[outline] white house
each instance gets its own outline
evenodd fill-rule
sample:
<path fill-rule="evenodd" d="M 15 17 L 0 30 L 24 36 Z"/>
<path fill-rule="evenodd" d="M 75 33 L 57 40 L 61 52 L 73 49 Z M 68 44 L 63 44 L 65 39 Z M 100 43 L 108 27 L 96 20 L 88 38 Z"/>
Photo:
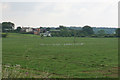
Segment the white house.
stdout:
<path fill-rule="evenodd" d="M 32 32 L 34 30 L 30 27 L 22 27 L 21 31 L 24 32 Z"/>

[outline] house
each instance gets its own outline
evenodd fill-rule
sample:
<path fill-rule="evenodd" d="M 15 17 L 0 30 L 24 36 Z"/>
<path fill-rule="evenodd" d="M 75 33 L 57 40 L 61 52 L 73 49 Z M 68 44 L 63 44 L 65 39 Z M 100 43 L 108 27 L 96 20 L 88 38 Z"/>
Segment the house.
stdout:
<path fill-rule="evenodd" d="M 21 32 L 33 32 L 33 29 L 30 27 L 22 27 Z"/>
<path fill-rule="evenodd" d="M 35 35 L 38 35 L 47 37 L 51 37 L 51 33 L 45 29 L 35 28 L 34 27 L 33 31 Z"/>
<path fill-rule="evenodd" d="M 40 28 L 37 28 L 33 30 L 33 33 L 36 35 L 40 35 Z"/>

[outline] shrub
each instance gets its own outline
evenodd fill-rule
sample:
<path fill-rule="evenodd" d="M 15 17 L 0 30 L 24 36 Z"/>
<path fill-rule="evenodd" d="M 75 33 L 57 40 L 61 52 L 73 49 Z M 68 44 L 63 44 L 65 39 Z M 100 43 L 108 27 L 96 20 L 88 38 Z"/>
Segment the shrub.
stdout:
<path fill-rule="evenodd" d="M 85 36 L 79 36 L 82 37 L 87 37 Z"/>
<path fill-rule="evenodd" d="M 99 36 L 93 35 L 90 37 L 97 37 Z"/>
<path fill-rule="evenodd" d="M 21 34 L 33 34 L 33 32 L 21 32 Z"/>
<path fill-rule="evenodd" d="M 7 37 L 7 33 L 2 33 L 2 37 Z"/>

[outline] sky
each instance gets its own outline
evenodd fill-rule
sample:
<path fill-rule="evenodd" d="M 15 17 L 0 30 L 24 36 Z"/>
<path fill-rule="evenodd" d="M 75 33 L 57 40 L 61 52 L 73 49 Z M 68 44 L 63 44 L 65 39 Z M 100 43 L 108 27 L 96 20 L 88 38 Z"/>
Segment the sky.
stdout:
<path fill-rule="evenodd" d="M 31 0 L 25 0 L 27 1 L 21 0 L 2 0 L 2 3 L 0 3 L 1 8 L 0 11 L 2 11 L 2 22 L 6 21 L 13 22 L 15 25 L 15 27 L 21 26 L 21 27 L 25 26 L 36 27 L 58 27 L 59 25 L 70 26 L 82 27 L 86 25 L 88 25 L 92 27 L 118 27 L 118 1 L 120 0 L 48 0 L 35 0 L 37 1 Z"/>

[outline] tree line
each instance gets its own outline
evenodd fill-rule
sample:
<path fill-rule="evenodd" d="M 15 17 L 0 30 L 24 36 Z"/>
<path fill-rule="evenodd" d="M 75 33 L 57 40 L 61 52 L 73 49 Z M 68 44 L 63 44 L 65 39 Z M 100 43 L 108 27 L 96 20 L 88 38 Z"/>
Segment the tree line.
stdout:
<path fill-rule="evenodd" d="M 104 30 L 100 30 L 95 34 L 92 27 L 87 25 L 83 27 L 82 28 L 81 30 L 77 30 L 68 28 L 66 26 L 60 25 L 57 29 L 56 27 L 54 31 L 53 32 L 51 28 L 45 28 L 46 32 L 47 31 L 51 32 L 51 34 L 54 38 L 54 36 L 59 37 L 74 37 L 72 36 L 77 37 L 120 37 L 120 28 L 117 28 L 115 32 L 115 34 L 106 34 Z M 13 29 L 15 28 L 15 24 L 11 22 L 3 22 L 2 25 L 2 32 L 6 33 L 7 32 L 13 32 L 20 33 L 20 32 L 22 28 L 21 27 L 17 27 L 17 29 Z M 44 29 L 43 27 L 40 27 L 40 29 Z"/>
<path fill-rule="evenodd" d="M 87 26 L 85 26 L 81 29 L 83 30 L 78 30 L 66 28 L 65 26 L 61 26 L 60 24 L 59 28 L 55 29 L 57 30 L 61 30 L 59 31 L 55 31 L 51 32 L 53 37 L 54 36 L 60 37 L 58 36 L 66 37 L 70 37 L 74 36 L 78 37 L 83 36 L 90 36 L 94 34 L 94 32 L 92 28 L 93 27 Z"/>

